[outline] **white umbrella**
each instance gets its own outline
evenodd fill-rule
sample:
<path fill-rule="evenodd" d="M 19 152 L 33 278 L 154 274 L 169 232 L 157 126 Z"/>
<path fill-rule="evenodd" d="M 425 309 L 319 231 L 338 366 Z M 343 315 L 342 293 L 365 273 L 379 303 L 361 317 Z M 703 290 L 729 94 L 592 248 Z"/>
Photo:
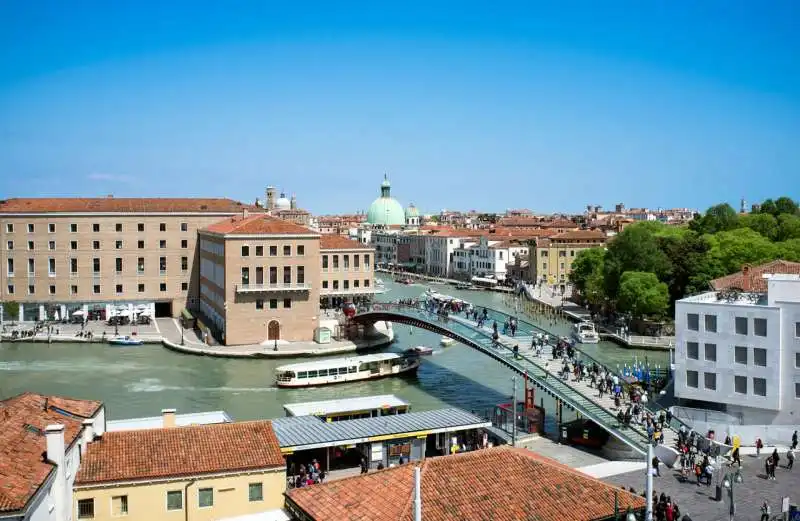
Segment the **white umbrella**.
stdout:
<path fill-rule="evenodd" d="M 145 310 L 141 312 L 141 316 L 145 316 L 147 317 L 151 316 L 151 310 L 149 309 L 145 309 Z"/>
<path fill-rule="evenodd" d="M 136 306 L 136 309 L 140 310 L 144 310 L 148 309 L 148 306 L 144 304 L 140 304 Z"/>
<path fill-rule="evenodd" d="M 56 311 L 54 311 L 53 319 L 54 321 L 58 321 L 59 319 L 59 313 L 56 309 Z"/>
<path fill-rule="evenodd" d="M 125 310 L 122 310 L 119 314 L 119 316 L 125 317 L 129 317 L 130 315 L 130 310 L 129 312 L 126 308 Z"/>
<path fill-rule="evenodd" d="M 86 313 L 82 310 L 81 309 L 74 311 L 72 314 L 72 316 L 84 316 L 85 314 Z"/>

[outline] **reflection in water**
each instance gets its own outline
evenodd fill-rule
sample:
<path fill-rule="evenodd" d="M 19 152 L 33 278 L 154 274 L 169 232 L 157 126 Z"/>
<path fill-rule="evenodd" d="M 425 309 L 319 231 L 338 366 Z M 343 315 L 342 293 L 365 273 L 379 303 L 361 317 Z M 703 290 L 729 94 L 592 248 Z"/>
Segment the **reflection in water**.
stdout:
<path fill-rule="evenodd" d="M 459 344 L 444 348 L 439 347 L 440 335 L 398 324 L 395 329 L 398 340 L 390 349 L 401 350 L 417 345 L 427 345 L 437 348 L 434 356 L 425 358 L 415 378 L 394 378 L 315 388 L 293 389 L 278 389 L 273 386 L 274 367 L 291 361 L 219 359 L 178 354 L 156 346 L 122 349 L 96 344 L 3 344 L 0 348 L 0 399 L 28 391 L 104 400 L 111 419 L 158 415 L 162 408 L 176 408 L 179 412 L 225 410 L 238 420 L 283 416 L 282 404 L 286 403 L 380 394 L 395 394 L 412 404 L 412 411 L 452 406 L 481 412 L 498 403 L 508 401 L 512 393 L 511 372 L 478 352 Z M 667 354 L 627 351 L 607 342 L 585 347 L 589 354 L 612 364 L 629 362 L 635 354 L 666 363 Z M 504 309 L 502 295 L 488 292 L 460 292 L 449 286 L 434 286 L 437 291 L 453 294 L 482 306 Z M 386 279 L 386 286 L 392 290 L 381 296 L 382 300 L 417 297 L 425 290 L 421 285 L 403 286 Z M 544 399 L 543 406 L 552 414 L 554 404 L 540 392 L 535 400 Z M 569 324 L 556 325 L 558 334 L 568 334 Z M 519 382 L 518 397 L 522 398 L 522 386 Z M 540 325 L 550 329 L 550 323 Z"/>

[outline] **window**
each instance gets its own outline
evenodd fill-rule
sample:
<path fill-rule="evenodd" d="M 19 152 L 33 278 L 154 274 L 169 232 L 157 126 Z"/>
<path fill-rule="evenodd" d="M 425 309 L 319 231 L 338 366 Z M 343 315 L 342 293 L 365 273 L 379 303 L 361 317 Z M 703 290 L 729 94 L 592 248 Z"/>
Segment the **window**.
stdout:
<path fill-rule="evenodd" d="M 735 333 L 741 335 L 748 335 L 748 319 L 745 317 L 735 317 Z"/>
<path fill-rule="evenodd" d="M 137 260 L 137 273 L 139 274 L 143 274 L 145 270 L 145 261 L 144 257 L 138 257 Z"/>
<path fill-rule="evenodd" d="M 259 257 L 263 256 L 263 246 L 256 246 L 255 249 L 255 255 Z"/>
<path fill-rule="evenodd" d="M 101 265 L 100 258 L 93 258 L 93 273 L 98 274 L 100 273 L 101 269 Z"/>
<path fill-rule="evenodd" d="M 121 240 L 116 240 L 115 243 L 115 248 L 118 249 L 122 249 L 123 247 L 123 241 Z"/>
<path fill-rule="evenodd" d="M 343 255 L 343 266 L 345 270 L 348 270 L 349 268 L 350 263 L 350 259 L 349 255 Z"/>
<path fill-rule="evenodd" d="M 687 387 L 698 388 L 698 371 L 688 370 L 686 372 L 686 383 Z"/>
<path fill-rule="evenodd" d="M 167 246 L 167 241 L 162 239 L 163 240 L 159 240 L 159 248 L 161 249 L 165 249 Z"/>
<path fill-rule="evenodd" d="M 145 292 L 145 284 L 141 283 L 139 283 L 137 289 L 138 292 L 141 293 Z"/>
<path fill-rule="evenodd" d="M 705 331 L 717 333 L 717 319 L 716 315 L 704 315 L 705 327 Z"/>
<path fill-rule="evenodd" d="M 759 396 L 766 396 L 766 378 L 753 378 L 753 394 Z"/>
<path fill-rule="evenodd" d="M 343 283 L 343 289 L 345 290 L 349 290 L 349 280 L 344 280 Z"/>
<path fill-rule="evenodd" d="M 98 223 L 93 223 L 92 228 L 93 232 L 100 232 L 100 224 Z"/>
<path fill-rule="evenodd" d="M 753 358 L 755 366 L 767 367 L 767 354 L 766 349 L 760 348 L 754 348 L 753 353 Z"/>
<path fill-rule="evenodd" d="M 137 227 L 138 232 L 143 232 L 145 231 L 145 227 L 144 223 L 139 223 L 138 222 Z"/>
<path fill-rule="evenodd" d="M 35 230 L 34 224 L 30 223 L 27 226 L 28 233 L 34 233 L 34 229 Z"/>
<path fill-rule="evenodd" d="M 353 283 L 354 288 L 359 288 L 360 282 L 359 280 L 354 280 Z"/>
<path fill-rule="evenodd" d="M 735 393 L 742 394 L 747 394 L 747 376 L 734 376 L 734 389 Z"/>
<path fill-rule="evenodd" d="M 115 261 L 115 269 L 117 273 L 122 273 L 123 269 L 123 259 L 121 258 L 116 258 Z"/>
<path fill-rule="evenodd" d="M 183 510 L 183 490 L 175 490 L 173 491 L 167 491 L 167 510 Z"/>
<path fill-rule="evenodd" d="M 49 223 L 48 226 L 48 232 L 51 233 L 55 233 L 56 231 L 56 224 L 52 223 Z"/>
<path fill-rule="evenodd" d="M 180 228 L 181 232 L 187 232 L 188 230 L 188 223 L 184 222 L 180 223 Z"/>
<path fill-rule="evenodd" d="M 291 246 L 289 245 L 284 245 L 283 248 L 283 255 L 286 256 L 291 256 Z"/>
<path fill-rule="evenodd" d="M 165 232 L 166 230 L 166 223 L 160 223 L 159 225 L 159 229 L 161 232 Z"/>
<path fill-rule="evenodd" d="M 35 261 L 33 258 L 29 258 L 28 261 L 28 275 L 30 276 L 34 276 L 35 274 Z"/>
<path fill-rule="evenodd" d="M 291 284 L 291 267 L 289 266 L 284 266 L 283 271 L 283 283 L 286 284 Z"/>
<path fill-rule="evenodd" d="M 14 231 L 14 225 L 11 223 L 7 223 L 6 225 L 6 229 L 7 233 L 13 233 Z"/>
<path fill-rule="evenodd" d="M 115 226 L 115 231 L 118 233 L 123 231 L 123 227 L 122 223 L 116 223 Z"/>
<path fill-rule="evenodd" d="M 7 261 L 7 274 L 9 277 L 14 276 L 14 259 L 12 258 L 8 258 Z"/>
<path fill-rule="evenodd" d="M 734 363 L 740 364 L 747 365 L 748 361 L 748 348 L 744 346 L 735 346 L 734 355 Z"/>
<path fill-rule="evenodd" d="M 13 241 L 9 241 L 11 240 L 7 241 L 7 250 L 12 250 L 14 249 L 14 245 Z"/>
<path fill-rule="evenodd" d="M 35 293 L 35 286 L 33 285 L 28 285 L 28 294 L 30 295 L 34 295 Z"/>
<path fill-rule="evenodd" d="M 263 501 L 263 484 L 259 482 L 260 483 L 250 483 L 248 489 L 248 497 L 250 502 Z"/>
<path fill-rule="evenodd" d="M 161 284 L 160 282 L 159 288 L 161 292 L 166 292 L 167 290 L 167 284 L 163 282 Z"/>
<path fill-rule="evenodd" d="M 695 360 L 699 360 L 699 344 L 696 342 L 687 342 L 687 358 Z"/>
<path fill-rule="evenodd" d="M 78 286 L 76 285 L 71 285 L 70 288 L 70 294 L 73 295 L 77 295 L 78 291 Z"/>
<path fill-rule="evenodd" d="M 800 322 L 796 322 L 795 325 L 795 337 L 796 337 L 800 338 Z"/>
<path fill-rule="evenodd" d="M 249 246 L 245 245 L 244 244 L 241 248 L 241 256 L 244 257 L 248 257 L 249 255 L 249 250 L 250 252 Z"/>
<path fill-rule="evenodd" d="M 188 247 L 188 240 L 184 239 L 182 239 L 181 242 L 181 248 L 183 249 L 187 249 Z"/>
<path fill-rule="evenodd" d="M 322 268 L 323 270 L 327 270 L 328 268 L 328 257 L 327 255 L 323 255 L 322 258 Z"/>
<path fill-rule="evenodd" d="M 332 262 L 333 268 L 334 270 L 338 270 L 339 266 L 339 259 L 338 255 L 332 255 Z"/>
<path fill-rule="evenodd" d="M 564 251 L 559 251 L 558 254 L 559 252 L 559 257 L 566 257 L 566 253 L 568 252 Z"/>
<path fill-rule="evenodd" d="M 278 305 L 278 303 L 277 299 L 270 299 L 269 306 L 270 309 L 277 309 Z"/>
<path fill-rule="evenodd" d="M 699 331 L 699 315 L 694 313 L 687 313 L 687 329 L 694 331 Z"/>
<path fill-rule="evenodd" d="M 716 344 L 706 343 L 704 346 L 704 357 L 706 361 L 712 361 L 716 362 L 717 358 L 716 356 L 717 352 L 717 348 Z"/>
<path fill-rule="evenodd" d="M 99 285 L 94 285 L 93 288 L 93 294 L 100 294 L 101 292 L 101 286 Z"/>
<path fill-rule="evenodd" d="M 241 270 L 241 284 L 244 285 L 249 285 L 249 267 L 242 267 Z"/>
<path fill-rule="evenodd" d="M 370 280 L 368 279 L 364 279 L 364 287 L 366 288 L 370 287 Z"/>
<path fill-rule="evenodd" d="M 75 223 L 71 223 L 70 226 L 70 232 L 73 233 L 77 233 L 78 231 L 78 225 Z"/>
<path fill-rule="evenodd" d="M 323 280 L 322 283 L 322 288 L 324 289 L 328 289 L 328 282 L 327 280 Z"/>
<path fill-rule="evenodd" d="M 754 335 L 756 336 L 767 337 L 767 319 L 761 318 L 754 318 Z"/>
<path fill-rule="evenodd" d="M 139 240 L 138 239 L 137 244 L 138 249 L 144 249 L 145 247 L 145 241 L 143 240 Z"/>
<path fill-rule="evenodd" d="M 87 519 L 94 518 L 94 498 L 90 498 L 86 499 L 78 499 L 78 519 Z"/>
<path fill-rule="evenodd" d="M 33 251 L 34 249 L 34 241 L 28 241 L 27 244 L 27 248 L 29 251 Z"/>
<path fill-rule="evenodd" d="M 56 242 L 51 240 L 52 241 L 48 241 L 48 249 L 52 251 L 56 249 Z"/>
<path fill-rule="evenodd" d="M 164 256 L 160 257 L 159 258 L 159 268 L 160 274 L 165 274 L 165 273 L 167 269 L 167 258 Z"/>
<path fill-rule="evenodd" d="M 298 245 L 296 248 L 296 254 L 299 256 L 303 256 L 305 253 L 305 249 L 304 245 Z"/>
<path fill-rule="evenodd" d="M 370 256 L 369 254 L 365 254 L 364 257 L 364 265 L 365 267 L 369 267 L 370 265 Z"/>
<path fill-rule="evenodd" d="M 187 271 L 188 269 L 188 257 L 184 256 L 182 257 L 181 258 L 181 270 L 183 271 Z"/>
<path fill-rule="evenodd" d="M 188 291 L 188 283 L 186 282 L 182 282 L 181 285 L 181 291 Z"/>
<path fill-rule="evenodd" d="M 56 275 L 56 262 L 55 258 L 48 258 L 48 275 L 52 277 Z"/>
<path fill-rule="evenodd" d="M 9 295 L 13 295 L 14 293 L 14 286 L 13 284 L 9 284 L 7 287 L 7 292 Z"/>
<path fill-rule="evenodd" d="M 277 256 L 277 246 L 270 246 L 269 249 L 269 256 Z"/>
<path fill-rule="evenodd" d="M 795 396 L 796 398 L 800 398 L 800 382 L 796 382 L 795 385 Z"/>
<path fill-rule="evenodd" d="M 297 284 L 304 284 L 304 266 L 297 266 L 296 270 L 297 270 L 296 276 L 297 280 L 296 279 Z"/>
<path fill-rule="evenodd" d="M 333 283 L 333 288 L 334 290 L 338 290 L 339 288 L 339 282 L 338 280 L 334 280 Z"/>
<path fill-rule="evenodd" d="M 128 495 L 122 495 L 120 496 L 112 496 L 112 516 L 124 516 L 128 514 Z"/>
<path fill-rule="evenodd" d="M 55 295 L 56 291 L 56 286 L 54 285 L 49 285 L 49 294 L 51 295 Z"/>
<path fill-rule="evenodd" d="M 95 250 L 99 250 L 101 246 L 101 245 L 100 241 L 96 240 L 94 241 L 93 242 L 93 249 Z"/>
<path fill-rule="evenodd" d="M 264 301 L 261 299 L 257 299 L 255 303 L 256 310 L 257 309 L 263 309 L 264 307 Z"/>
<path fill-rule="evenodd" d="M 269 268 L 269 283 L 272 284 L 277 284 L 277 267 L 273 266 Z"/>
<path fill-rule="evenodd" d="M 716 390 L 716 373 L 706 372 L 704 374 L 704 385 L 705 389 L 712 390 Z"/>
<path fill-rule="evenodd" d="M 73 250 L 77 250 L 78 248 L 78 242 L 76 241 L 71 241 L 70 244 L 70 249 Z"/>
<path fill-rule="evenodd" d="M 360 259 L 359 255 L 354 255 L 353 258 L 354 269 L 359 269 Z"/>
<path fill-rule="evenodd" d="M 286 308 L 291 308 L 291 299 L 289 298 L 284 298 L 283 301 L 283 307 Z"/>

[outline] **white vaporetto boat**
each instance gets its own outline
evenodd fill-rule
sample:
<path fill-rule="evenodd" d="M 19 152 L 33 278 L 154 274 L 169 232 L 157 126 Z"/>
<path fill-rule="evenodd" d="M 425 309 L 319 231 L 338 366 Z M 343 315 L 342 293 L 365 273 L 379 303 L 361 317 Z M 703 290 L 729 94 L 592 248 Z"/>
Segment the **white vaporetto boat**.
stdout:
<path fill-rule="evenodd" d="M 587 344 L 594 344 L 599 343 L 600 339 L 599 335 L 596 330 L 594 324 L 590 322 L 585 321 L 583 322 L 579 322 L 574 325 L 572 335 L 577 342 Z"/>
<path fill-rule="evenodd" d="M 442 336 L 440 342 L 441 346 L 448 347 L 456 343 L 456 341 L 450 337 Z"/>
<path fill-rule="evenodd" d="M 277 387 L 308 387 L 373 379 L 412 373 L 418 369 L 421 362 L 419 356 L 409 354 L 387 353 L 379 353 L 363 356 L 329 359 L 278 366 L 275 370 Z"/>

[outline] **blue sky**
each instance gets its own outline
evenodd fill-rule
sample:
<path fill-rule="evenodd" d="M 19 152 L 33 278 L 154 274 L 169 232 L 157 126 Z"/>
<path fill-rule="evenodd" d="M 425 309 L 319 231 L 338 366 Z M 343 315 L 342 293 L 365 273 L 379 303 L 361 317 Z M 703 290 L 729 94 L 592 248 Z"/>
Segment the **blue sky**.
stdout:
<path fill-rule="evenodd" d="M 580 211 L 586 204 L 704 208 L 719 201 L 757 200 L 787 194 L 800 200 L 800 3 L 791 1 L 588 1 L 540 2 L 402 2 L 346 3 L 135 1 L 104 2 L 20 1 L 0 2 L 0 195 L 5 196 L 224 196 L 252 202 L 270 183 L 297 195 L 301 205 L 315 213 L 363 211 L 378 194 L 383 173 L 388 171 L 396 198 L 431 212 L 446 208 L 500 210 L 525 207 L 538 211 Z"/>

